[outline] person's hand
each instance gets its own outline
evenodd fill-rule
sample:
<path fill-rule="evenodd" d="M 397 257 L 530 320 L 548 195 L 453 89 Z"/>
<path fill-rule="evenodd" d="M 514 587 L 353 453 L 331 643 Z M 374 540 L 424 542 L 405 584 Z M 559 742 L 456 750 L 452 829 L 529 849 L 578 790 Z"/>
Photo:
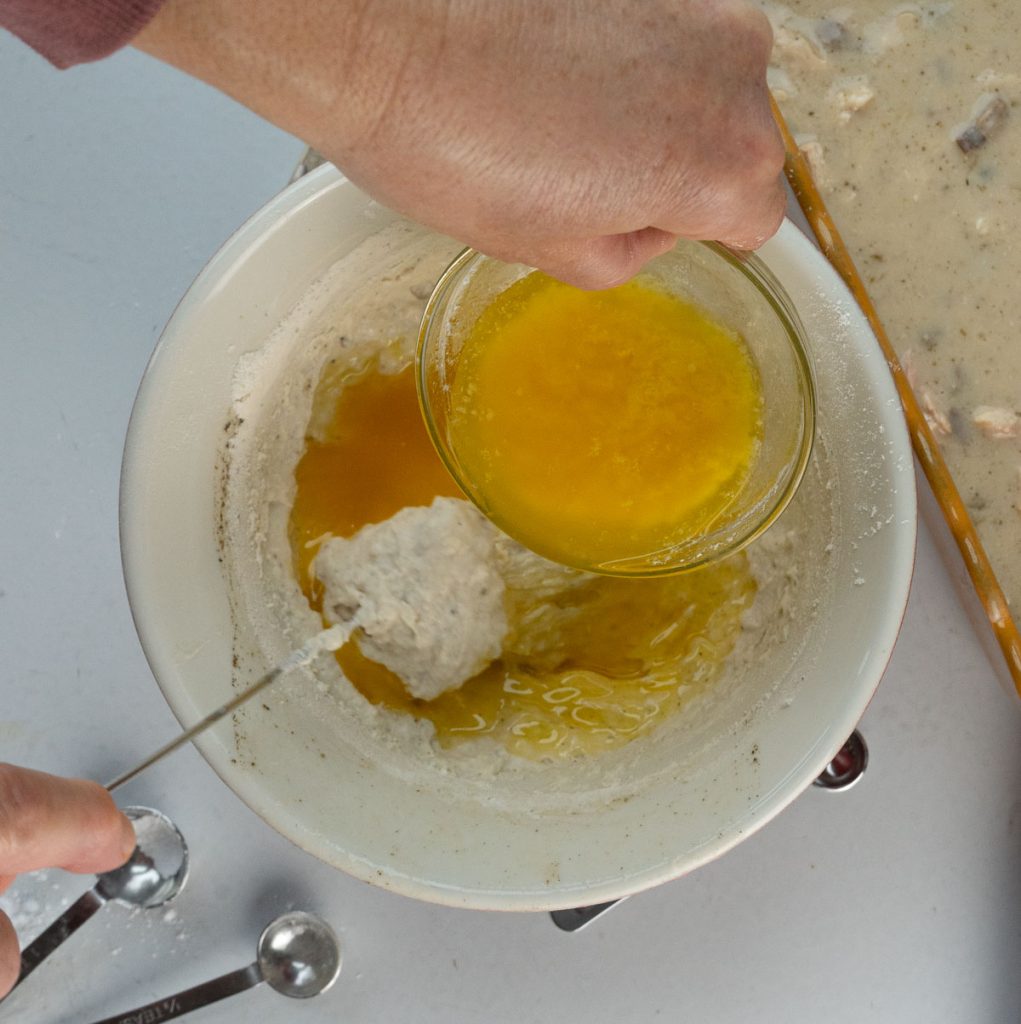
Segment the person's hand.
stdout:
<path fill-rule="evenodd" d="M 64 779 L 43 773 L 0 763 L 0 892 L 7 888 L 18 873 L 48 867 L 56 867 L 75 872 L 101 872 L 117 867 L 126 861 L 135 848 L 135 835 L 130 822 L 117 808 L 107 791 L 94 782 Z M 17 939 L 12 923 L 0 913 L 0 998 L 10 990 L 19 975 L 20 959 Z"/>
<path fill-rule="evenodd" d="M 765 76 L 772 36 L 766 17 L 741 0 L 267 0 L 169 0 L 134 45 L 213 84 L 317 148 L 371 195 L 408 216 L 499 258 L 530 264 L 572 283 L 594 288 L 620 283 L 681 236 L 717 240 L 739 248 L 755 248 L 773 234 L 783 217 L 782 144 L 771 117 Z"/>

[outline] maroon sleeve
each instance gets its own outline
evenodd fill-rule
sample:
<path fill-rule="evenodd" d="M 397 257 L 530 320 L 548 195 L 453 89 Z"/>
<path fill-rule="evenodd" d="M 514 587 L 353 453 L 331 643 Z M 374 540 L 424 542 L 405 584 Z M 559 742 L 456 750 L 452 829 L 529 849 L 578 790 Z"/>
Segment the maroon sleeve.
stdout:
<path fill-rule="evenodd" d="M 75 64 L 101 59 L 127 44 L 154 16 L 165 0 L 0 0 L 0 25 L 14 34 L 59 68 L 66 68 Z"/>

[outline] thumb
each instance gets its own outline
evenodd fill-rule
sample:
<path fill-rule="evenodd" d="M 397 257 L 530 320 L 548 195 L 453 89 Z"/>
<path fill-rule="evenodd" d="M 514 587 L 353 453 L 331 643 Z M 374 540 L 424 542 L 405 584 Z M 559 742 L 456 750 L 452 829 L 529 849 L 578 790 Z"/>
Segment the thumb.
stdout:
<path fill-rule="evenodd" d="M 135 835 L 129 820 L 119 811 L 107 791 L 95 782 L 65 779 L 33 770 L 0 763 L 0 875 L 10 875 L 46 867 L 58 867 L 77 872 L 100 872 L 119 866 L 129 857 L 135 845 Z"/>

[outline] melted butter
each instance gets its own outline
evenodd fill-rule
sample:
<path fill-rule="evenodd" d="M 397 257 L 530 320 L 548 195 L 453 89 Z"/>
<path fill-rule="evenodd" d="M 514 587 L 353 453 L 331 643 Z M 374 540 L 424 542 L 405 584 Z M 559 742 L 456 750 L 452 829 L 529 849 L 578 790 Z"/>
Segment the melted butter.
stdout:
<path fill-rule="evenodd" d="M 640 280 L 603 292 L 584 292 L 534 272 L 501 293 L 468 330 L 453 385 L 449 425 L 451 444 L 482 503 L 494 520 L 526 545 L 559 562 L 584 568 L 604 567 L 617 560 L 648 556 L 696 536 L 723 521 L 745 482 L 761 438 L 761 393 L 757 371 L 742 340 L 695 306 Z"/>
<path fill-rule="evenodd" d="M 308 570 L 323 536 L 350 536 L 364 525 L 384 521 L 405 506 L 429 505 L 437 495 L 461 497 L 461 492 L 439 460 L 422 425 L 411 368 L 396 375 L 381 374 L 373 364 L 357 372 L 329 363 L 318 384 L 304 453 L 295 470 L 296 492 L 290 520 L 290 537 L 297 575 L 307 595 L 314 585 Z"/>
<path fill-rule="evenodd" d="M 409 696 L 397 676 L 363 656 L 354 642 L 336 654 L 345 675 L 369 701 L 433 722 L 440 745 L 448 746 L 483 735 L 491 736 L 516 755 L 535 759 L 564 757 L 613 749 L 650 730 L 716 677 L 740 630 L 740 615 L 754 597 L 755 585 L 742 555 L 719 565 L 679 576 L 638 581 L 592 576 L 542 610 L 540 634 L 535 627 L 536 603 L 519 591 L 509 595 L 510 632 L 503 657 L 459 689 L 428 703 Z M 358 373 L 327 367 L 317 390 L 306 450 L 296 469 L 297 491 L 289 525 L 296 572 L 310 604 L 321 607 L 308 566 L 322 539 L 330 534 L 349 536 L 365 524 L 382 521 L 404 506 L 429 504 L 435 496 L 460 494 L 428 441 L 418 409 L 411 367 L 389 377 L 372 365 Z"/>

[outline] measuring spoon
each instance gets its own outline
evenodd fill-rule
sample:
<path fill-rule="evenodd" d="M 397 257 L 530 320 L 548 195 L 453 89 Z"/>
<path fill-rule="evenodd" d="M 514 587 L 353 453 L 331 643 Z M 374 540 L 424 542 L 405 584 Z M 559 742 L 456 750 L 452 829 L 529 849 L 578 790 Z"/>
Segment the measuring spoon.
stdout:
<path fill-rule="evenodd" d="M 254 963 L 171 996 L 96 1022 L 96 1024 L 122 1024 L 126 1021 L 163 1021 L 175 1018 L 266 982 L 277 992 L 292 998 L 311 998 L 329 989 L 340 974 L 342 957 L 339 941 L 332 929 L 324 920 L 311 913 L 297 911 L 285 914 L 272 921 L 261 934 Z"/>
<path fill-rule="evenodd" d="M 137 845 L 129 860 L 119 868 L 98 875 L 96 884 L 75 902 L 22 952 L 20 973 L 15 988 L 60 945 L 80 928 L 107 901 L 114 900 L 127 906 L 146 909 L 161 906 L 176 896 L 186 881 L 188 870 L 188 848 L 182 835 L 171 821 L 159 811 L 144 807 L 128 807 L 124 811 L 134 827 Z"/>

